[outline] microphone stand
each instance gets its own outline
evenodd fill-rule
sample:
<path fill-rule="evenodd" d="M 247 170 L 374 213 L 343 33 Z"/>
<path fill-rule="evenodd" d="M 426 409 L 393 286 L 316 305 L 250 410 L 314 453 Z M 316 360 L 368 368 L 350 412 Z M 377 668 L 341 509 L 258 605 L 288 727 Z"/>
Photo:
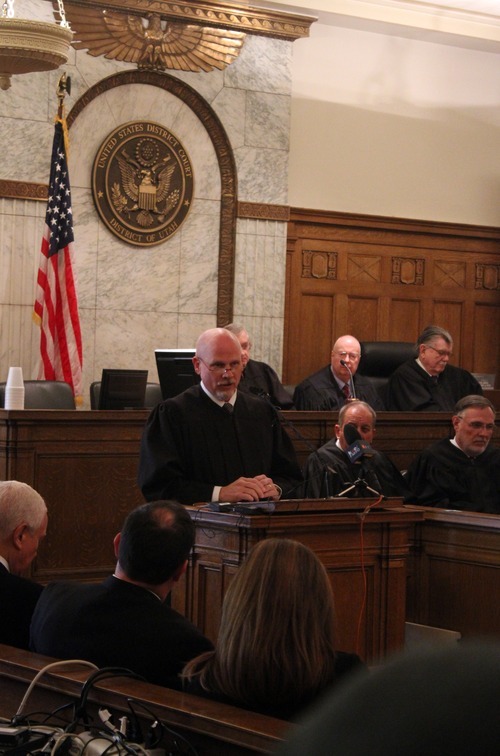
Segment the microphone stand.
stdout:
<path fill-rule="evenodd" d="M 342 497 L 357 487 L 358 485 L 363 487 L 377 497 L 381 496 L 381 492 L 378 491 L 369 486 L 366 481 L 362 478 L 358 478 L 358 479 L 354 481 L 351 485 L 341 492 L 337 494 L 338 497 Z"/>
<path fill-rule="evenodd" d="M 349 374 L 350 378 L 349 382 L 352 399 L 357 399 L 355 392 L 354 384 L 353 380 L 353 376 L 352 372 L 349 367 L 345 361 L 341 359 L 340 364 L 344 367 L 345 367 Z"/>

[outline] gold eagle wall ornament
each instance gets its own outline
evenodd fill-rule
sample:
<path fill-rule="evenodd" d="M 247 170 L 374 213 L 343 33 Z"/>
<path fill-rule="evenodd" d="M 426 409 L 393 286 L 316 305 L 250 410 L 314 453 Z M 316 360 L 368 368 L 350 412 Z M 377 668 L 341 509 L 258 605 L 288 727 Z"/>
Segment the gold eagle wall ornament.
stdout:
<path fill-rule="evenodd" d="M 216 69 L 223 70 L 238 57 L 246 35 L 242 32 L 168 21 L 151 12 L 144 18 L 135 15 L 90 8 L 82 8 L 67 3 L 66 13 L 74 34 L 73 46 L 77 49 L 85 49 L 94 57 L 103 56 L 107 58 L 136 63 L 139 69 L 161 71 L 166 69 L 196 72 Z"/>

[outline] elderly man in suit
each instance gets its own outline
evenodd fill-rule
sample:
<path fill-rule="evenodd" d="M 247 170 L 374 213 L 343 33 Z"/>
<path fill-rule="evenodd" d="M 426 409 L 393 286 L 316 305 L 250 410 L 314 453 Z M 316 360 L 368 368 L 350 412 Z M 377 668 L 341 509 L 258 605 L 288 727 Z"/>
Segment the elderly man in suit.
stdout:
<path fill-rule="evenodd" d="M 115 537 L 114 544 L 117 562 L 114 574 L 98 585 L 61 582 L 49 584 L 44 591 L 34 613 L 31 628 L 31 648 L 37 652 L 60 658 L 81 658 L 102 666 L 124 666 L 152 683 L 175 687 L 177 675 L 191 658 L 212 649 L 212 644 L 196 627 L 169 606 L 166 600 L 172 588 L 185 572 L 188 556 L 194 542 L 194 525 L 187 511 L 178 502 L 158 501 L 140 506 L 129 514 L 120 533 Z"/>
<path fill-rule="evenodd" d="M 25 483 L 13 480 L 0 482 L 0 643 L 27 649 L 29 645 L 29 628 L 32 614 L 37 601 L 42 591 L 42 587 L 23 576 L 37 554 L 39 543 L 46 533 L 48 517 L 47 508 L 43 499 L 35 490 Z"/>

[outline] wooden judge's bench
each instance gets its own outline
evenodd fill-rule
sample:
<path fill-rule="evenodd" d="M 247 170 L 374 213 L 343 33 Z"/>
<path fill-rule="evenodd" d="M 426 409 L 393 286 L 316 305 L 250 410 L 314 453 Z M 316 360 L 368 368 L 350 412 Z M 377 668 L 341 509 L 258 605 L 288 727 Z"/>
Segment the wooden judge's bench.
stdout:
<path fill-rule="evenodd" d="M 334 587 L 339 624 L 339 640 L 346 651 L 358 648 L 365 659 L 375 661 L 402 644 L 405 619 L 460 631 L 463 635 L 500 634 L 500 623 L 497 608 L 500 604 L 500 516 L 400 506 L 375 508 L 362 519 L 362 511 L 373 499 L 362 501 L 353 509 L 344 499 L 327 501 L 323 510 L 295 501 L 291 509 L 267 515 L 218 513 L 198 510 L 192 513 L 197 526 L 197 541 L 187 581 L 175 591 L 172 602 L 215 638 L 224 591 L 252 544 L 264 537 L 295 537 L 311 547 L 325 564 Z M 16 479 L 28 483 L 41 493 L 49 508 L 49 528 L 31 573 L 40 582 L 65 579 L 87 581 L 100 580 L 114 569 L 113 538 L 129 511 L 144 501 L 136 483 L 140 439 L 148 411 L 0 410 L 0 479 Z M 376 447 L 390 455 L 402 470 L 424 446 L 449 434 L 449 418 L 440 413 L 378 413 Z M 309 453 L 331 437 L 337 413 L 285 412 L 282 417 L 302 463 Z"/>

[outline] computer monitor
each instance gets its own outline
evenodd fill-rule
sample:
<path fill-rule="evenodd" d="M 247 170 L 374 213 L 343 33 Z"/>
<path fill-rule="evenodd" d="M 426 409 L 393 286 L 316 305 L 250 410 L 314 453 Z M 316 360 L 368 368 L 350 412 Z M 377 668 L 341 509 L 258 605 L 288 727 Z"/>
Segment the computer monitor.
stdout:
<path fill-rule="evenodd" d="M 111 369 L 103 369 L 102 372 L 98 406 L 98 410 L 114 410 L 135 409 L 144 408 L 144 404 L 148 372 L 147 370 Z"/>
<path fill-rule="evenodd" d="M 195 348 L 188 349 L 159 349 L 155 350 L 155 355 L 158 374 L 163 399 L 171 398 L 181 393 L 186 389 L 198 383 L 200 378 L 195 372 L 192 362 L 192 358 L 195 353 Z"/>

